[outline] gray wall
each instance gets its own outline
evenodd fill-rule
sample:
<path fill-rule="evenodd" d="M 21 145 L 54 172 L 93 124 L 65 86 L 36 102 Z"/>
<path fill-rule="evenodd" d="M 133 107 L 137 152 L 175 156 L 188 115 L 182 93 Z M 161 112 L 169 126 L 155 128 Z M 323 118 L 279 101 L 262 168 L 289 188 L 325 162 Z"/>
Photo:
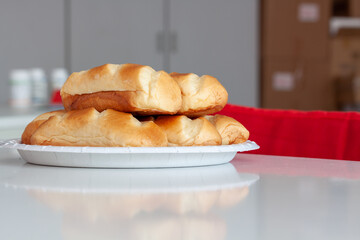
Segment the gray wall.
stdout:
<path fill-rule="evenodd" d="M 9 97 L 8 75 L 10 70 L 16 68 L 26 68 L 41 67 L 48 71 L 56 67 L 64 67 L 64 12 L 63 1 L 53 0 L 0 0 L 0 104 L 5 105 Z"/>
<path fill-rule="evenodd" d="M 43 67 L 49 75 L 51 68 L 60 67 L 67 67 L 69 71 L 81 71 L 105 63 L 122 63 L 129 62 L 149 65 L 158 70 L 162 69 L 180 72 L 194 72 L 200 75 L 204 74 L 215 75 L 229 91 L 229 102 L 249 106 L 258 106 L 258 55 L 257 51 L 258 41 L 258 0 L 198 0 L 194 1 L 188 0 L 181 1 L 175 0 L 129 0 L 125 1 L 107 0 L 102 1 L 92 0 L 24 0 L 20 1 L 0 0 L 0 104 L 5 104 L 8 98 L 8 74 L 11 69 L 18 68 Z"/>

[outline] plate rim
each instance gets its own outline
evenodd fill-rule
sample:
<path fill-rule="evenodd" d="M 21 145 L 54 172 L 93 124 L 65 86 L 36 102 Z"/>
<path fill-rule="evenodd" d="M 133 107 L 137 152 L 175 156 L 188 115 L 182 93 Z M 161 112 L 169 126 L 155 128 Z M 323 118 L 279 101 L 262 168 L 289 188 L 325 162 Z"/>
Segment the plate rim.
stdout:
<path fill-rule="evenodd" d="M 243 143 L 230 145 L 201 146 L 187 146 L 165 147 L 91 147 L 69 146 L 50 146 L 30 145 L 22 144 L 18 138 L 0 141 L 0 148 L 16 149 L 24 151 L 45 152 L 77 153 L 83 153 L 118 154 L 125 153 L 123 154 L 134 153 L 145 154 L 150 153 L 154 154 L 159 153 L 215 153 L 238 152 L 256 150 L 261 147 L 253 141 L 249 140 Z"/>

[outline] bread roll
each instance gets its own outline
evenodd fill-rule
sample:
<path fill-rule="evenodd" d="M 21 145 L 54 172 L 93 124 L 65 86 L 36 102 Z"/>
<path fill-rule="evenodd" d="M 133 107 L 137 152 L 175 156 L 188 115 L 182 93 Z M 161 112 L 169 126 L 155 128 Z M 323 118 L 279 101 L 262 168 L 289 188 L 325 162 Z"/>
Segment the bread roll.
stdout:
<path fill-rule="evenodd" d="M 153 122 L 149 121 L 142 123 L 132 116 L 131 114 L 119 112 L 111 109 L 106 110 L 100 113 L 94 108 L 90 108 L 82 110 L 76 110 L 70 111 L 61 116 L 52 116 L 37 129 L 31 138 L 31 144 L 38 145 L 71 146 L 113 147 L 137 147 L 160 146 L 167 146 L 167 141 L 165 132 Z"/>
<path fill-rule="evenodd" d="M 108 109 L 112 109 L 124 112 L 130 112 L 140 115 L 175 114 L 181 108 L 181 92 L 179 87 L 170 75 L 163 71 L 156 71 L 148 66 L 133 64 L 124 64 L 120 65 L 112 64 L 107 64 L 84 71 L 72 73 L 63 86 L 60 92 L 64 106 L 66 110 L 75 110 L 93 107 L 98 111 L 102 111 Z"/>
<path fill-rule="evenodd" d="M 226 105 L 228 98 L 228 94 L 226 90 L 220 83 L 217 79 L 213 77 L 208 75 L 204 75 L 200 77 L 193 73 L 185 73 L 183 74 L 174 72 L 170 74 L 178 84 L 180 87 L 182 95 L 182 104 L 181 108 L 178 113 L 192 117 L 203 116 L 201 115 L 211 114 L 219 111 Z"/>
<path fill-rule="evenodd" d="M 21 138 L 21 142 L 24 144 L 30 144 L 30 139 L 33 134 L 43 122 L 45 122 L 50 117 L 55 115 L 62 116 L 64 113 L 65 115 L 65 110 L 56 110 L 58 111 L 53 111 L 42 114 L 37 117 L 31 122 L 27 125 L 23 133 Z"/>
<path fill-rule="evenodd" d="M 222 139 L 222 145 L 235 144 L 243 143 L 244 142 L 248 140 L 249 136 L 249 131 L 240 123 L 236 120 L 230 117 L 222 115 L 217 115 L 213 116 L 207 115 L 209 116 L 203 116 L 212 123 L 220 134 Z"/>
<path fill-rule="evenodd" d="M 176 116 L 159 116 L 154 122 L 159 126 L 166 132 L 168 140 L 169 146 L 191 146 L 214 145 L 221 145 L 221 137 L 214 126 L 207 120 L 202 117 L 193 120 L 183 115 Z"/>

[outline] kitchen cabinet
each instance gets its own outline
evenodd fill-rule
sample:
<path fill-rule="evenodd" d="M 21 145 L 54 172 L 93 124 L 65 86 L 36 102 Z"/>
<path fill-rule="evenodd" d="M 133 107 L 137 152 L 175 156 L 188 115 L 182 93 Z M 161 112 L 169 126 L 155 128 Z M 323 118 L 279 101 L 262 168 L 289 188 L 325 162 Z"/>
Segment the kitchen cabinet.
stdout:
<path fill-rule="evenodd" d="M 258 92 L 258 59 L 257 55 L 258 43 L 258 37 L 257 33 L 258 29 L 258 0 L 226 0 L 222 1 L 212 0 L 199 0 L 193 1 L 187 0 L 181 1 L 171 0 L 170 7 L 170 30 L 176 45 L 170 55 L 170 71 L 187 72 L 193 72 L 199 74 L 206 74 L 216 76 L 229 92 L 229 102 L 249 106 L 257 106 Z"/>
<path fill-rule="evenodd" d="M 229 92 L 229 102 L 256 107 L 258 97 L 257 60 L 257 9 L 258 5 L 257 1 L 251 0 L 233 1 L 200 0 L 192 1 L 159 0 L 151 1 L 142 0 L 130 1 L 119 1 L 71 0 L 71 71 L 79 71 L 106 63 L 124 63 L 128 62 L 149 65 L 158 70 L 163 69 L 168 71 L 187 72 L 193 72 L 201 75 L 208 74 L 217 77 Z"/>
<path fill-rule="evenodd" d="M 145 65 L 149 65 L 158 70 L 162 69 L 163 59 L 162 54 L 156 47 L 157 34 L 162 31 L 163 25 L 163 21 L 162 0 L 157 0 L 149 1 L 145 0 L 123 1 L 105 0 L 101 1 L 93 0 L 72 0 L 70 6 L 70 13 L 71 29 L 70 33 L 71 59 L 71 71 L 78 71 L 88 69 L 106 63 L 136 63 Z"/>

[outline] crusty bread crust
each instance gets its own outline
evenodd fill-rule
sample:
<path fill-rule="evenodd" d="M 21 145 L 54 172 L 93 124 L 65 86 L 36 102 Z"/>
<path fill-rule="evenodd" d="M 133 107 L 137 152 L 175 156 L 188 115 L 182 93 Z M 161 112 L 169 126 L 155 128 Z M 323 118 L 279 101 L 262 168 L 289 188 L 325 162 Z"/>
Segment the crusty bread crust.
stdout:
<path fill-rule="evenodd" d="M 163 71 L 156 71 L 148 66 L 133 64 L 125 64 L 121 65 L 111 64 L 106 64 L 89 70 L 72 73 L 61 89 L 61 95 L 64 106 L 66 110 L 75 110 L 93 107 L 99 111 L 107 109 L 115 109 L 120 111 L 137 113 L 141 115 L 168 114 L 175 114 L 180 109 L 182 100 L 179 86 L 170 75 Z"/>
<path fill-rule="evenodd" d="M 173 114 L 176 112 L 167 112 L 163 110 L 154 108 L 148 109 L 135 107 L 136 105 L 136 97 L 137 93 L 129 91 L 107 91 L 105 92 L 98 92 L 89 94 L 73 95 L 63 94 L 63 102 L 71 102 L 70 109 L 84 109 L 94 107 L 97 111 L 101 112 L 107 109 L 111 109 L 116 110 L 122 112 L 131 113 L 138 116 L 160 115 L 167 114 Z"/>
<path fill-rule="evenodd" d="M 154 122 L 159 126 L 166 132 L 169 146 L 193 146 L 216 145 L 221 145 L 221 137 L 214 126 L 209 121 L 202 117 L 193 120 L 183 115 L 178 115 L 176 116 L 159 116 Z"/>
<path fill-rule="evenodd" d="M 220 134 L 222 139 L 222 145 L 237 144 L 242 143 L 248 140 L 249 136 L 249 132 L 241 123 L 234 119 L 230 117 L 218 114 L 214 116 L 203 116 L 212 123 Z"/>
<path fill-rule="evenodd" d="M 178 113 L 192 117 L 202 116 L 203 115 L 215 113 L 221 110 L 226 105 L 228 98 L 228 94 L 226 90 L 220 83 L 216 78 L 208 75 L 204 75 L 200 77 L 193 73 L 178 73 L 174 72 L 170 74 L 178 84 L 181 90 L 182 96 L 182 104 L 181 108 Z"/>
<path fill-rule="evenodd" d="M 53 111 L 42 114 L 37 117 L 31 122 L 27 125 L 22 135 L 21 140 L 22 143 L 25 144 L 29 145 L 30 143 L 30 139 L 33 134 L 38 128 L 41 124 L 47 120 L 52 116 L 56 115 L 63 116 L 61 115 L 65 114 L 65 110 L 56 110 L 58 111 Z"/>
<path fill-rule="evenodd" d="M 162 146 L 167 146 L 167 140 L 165 132 L 152 121 L 148 121 L 142 123 L 128 113 L 124 113 L 109 109 L 99 113 L 94 107 L 82 110 L 76 110 L 70 111 L 61 116 L 52 116 L 46 121 L 35 131 L 30 140 L 33 145 L 73 146 L 109 147 L 139 147 Z"/>

